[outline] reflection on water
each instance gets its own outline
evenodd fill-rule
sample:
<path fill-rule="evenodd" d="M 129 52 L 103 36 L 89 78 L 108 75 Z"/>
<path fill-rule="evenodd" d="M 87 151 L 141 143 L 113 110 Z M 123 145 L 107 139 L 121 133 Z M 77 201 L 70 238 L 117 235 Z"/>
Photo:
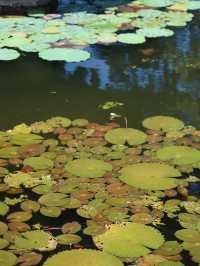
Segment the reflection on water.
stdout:
<path fill-rule="evenodd" d="M 34 56 L 23 54 L 21 59 L 11 63 L 10 62 L 0 63 L 1 96 L 0 109 L 0 120 L 1 128 L 7 128 L 19 123 L 45 119 L 50 116 L 63 115 L 74 118 L 84 116 L 93 121 L 107 121 L 109 113 L 96 108 L 99 104 L 109 100 L 117 100 L 125 103 L 125 107 L 115 111 L 127 117 L 129 126 L 139 127 L 142 119 L 147 116 L 157 114 L 163 114 L 174 115 L 197 126 L 200 120 L 200 29 L 197 13 L 196 19 L 185 28 L 176 29 L 175 36 L 170 38 L 156 39 L 149 39 L 146 44 L 138 46 L 119 45 L 107 46 L 95 46 L 88 48 L 92 54 L 92 58 L 86 62 L 78 63 L 56 63 L 43 61 Z M 154 54 L 148 57 L 143 55 L 142 51 L 147 48 L 154 48 Z"/>

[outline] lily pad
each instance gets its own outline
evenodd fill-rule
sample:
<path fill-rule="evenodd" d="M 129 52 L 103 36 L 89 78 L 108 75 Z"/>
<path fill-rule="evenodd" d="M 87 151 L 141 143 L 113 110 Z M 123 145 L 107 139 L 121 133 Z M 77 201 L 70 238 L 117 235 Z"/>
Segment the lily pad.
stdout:
<path fill-rule="evenodd" d="M 174 164 L 181 165 L 193 164 L 194 163 L 200 162 L 200 151 L 199 151 L 196 149 L 190 147 L 182 146 L 177 146 L 173 145 L 175 146 L 170 146 L 162 148 L 157 151 L 157 158 L 163 161 L 167 161 L 171 160 Z"/>
<path fill-rule="evenodd" d="M 8 213 L 9 209 L 9 206 L 5 203 L 0 201 L 0 216 L 4 216 Z"/>
<path fill-rule="evenodd" d="M 47 259 L 47 261 L 42 265 L 45 266 L 56 266 L 54 265 L 64 266 L 66 265 L 66 261 L 68 266 L 75 266 L 73 265 L 79 266 L 92 265 L 99 266 L 103 266 L 107 265 L 112 266 L 123 266 L 123 263 L 117 258 L 107 253 L 99 251 L 86 249 L 74 250 L 60 252 L 53 256 Z"/>
<path fill-rule="evenodd" d="M 26 166 L 30 166 L 35 170 L 41 170 L 48 169 L 53 167 L 53 161 L 47 158 L 40 156 L 42 157 L 32 157 L 26 158 L 23 162 L 24 165 Z"/>
<path fill-rule="evenodd" d="M 122 43 L 131 44 L 140 44 L 145 42 L 146 40 L 144 36 L 144 35 L 136 33 L 122 33 L 117 36 L 117 40 Z"/>
<path fill-rule="evenodd" d="M 152 190 L 163 190 L 172 188 L 177 186 L 177 179 L 173 178 L 176 177 L 181 176 L 181 174 L 178 170 L 171 166 L 163 164 L 157 163 L 140 163 L 138 164 L 128 165 L 121 170 L 120 180 L 134 187 L 143 189 Z"/>
<path fill-rule="evenodd" d="M 116 128 L 118 129 L 113 129 L 109 131 L 105 134 L 105 138 L 109 143 L 116 144 L 125 144 L 126 142 L 130 145 L 138 145 L 144 143 L 146 140 L 146 134 L 139 130 L 134 129 L 130 128 Z"/>
<path fill-rule="evenodd" d="M 41 58 L 45 60 L 52 61 L 59 61 L 74 62 L 78 62 L 88 60 L 90 57 L 90 53 L 87 52 L 82 50 L 69 48 L 51 48 L 44 50 L 40 51 L 39 56 Z"/>
<path fill-rule="evenodd" d="M 152 251 L 149 249 L 156 249 L 160 247 L 164 243 L 164 239 L 160 232 L 152 227 L 141 224 L 134 223 L 128 222 L 118 224 L 114 224 L 110 225 L 106 232 L 102 234 L 98 235 L 93 238 L 95 245 L 100 249 L 116 256 L 133 258 L 143 256 L 148 254 Z"/>
<path fill-rule="evenodd" d="M 37 230 L 32 230 L 34 231 L 29 231 L 21 234 L 21 235 L 16 237 L 15 240 L 14 244 L 16 248 L 21 249 L 29 250 L 36 249 L 42 249 L 48 247 L 50 242 L 51 237 L 49 233 L 43 231 Z"/>
<path fill-rule="evenodd" d="M 11 266 L 15 265 L 17 261 L 17 257 L 11 252 L 2 250 L 0 250 L 0 265 L 5 266 Z"/>
<path fill-rule="evenodd" d="M 184 123 L 180 120 L 173 117 L 167 116 L 154 116 L 152 117 L 146 118 L 142 123 L 144 127 L 149 129 L 156 130 L 162 130 L 165 132 L 176 131 L 180 130 L 184 127 Z"/>
<path fill-rule="evenodd" d="M 20 53 L 15 50 L 11 49 L 3 48 L 1 49 L 0 50 L 0 61 L 7 61 L 14 60 L 20 57 Z"/>
<path fill-rule="evenodd" d="M 76 176 L 88 178 L 96 178 L 101 177 L 107 172 L 112 170 L 112 165 L 103 161 L 104 160 L 86 159 L 79 159 L 69 162 L 65 167 L 65 169 L 70 173 Z"/>

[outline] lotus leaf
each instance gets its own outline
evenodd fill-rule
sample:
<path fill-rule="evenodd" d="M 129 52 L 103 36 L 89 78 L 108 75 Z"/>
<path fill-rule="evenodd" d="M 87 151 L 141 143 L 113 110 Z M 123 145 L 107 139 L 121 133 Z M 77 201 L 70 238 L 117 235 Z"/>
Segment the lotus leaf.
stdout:
<path fill-rule="evenodd" d="M 1 49 L 0 50 L 0 61 L 7 61 L 14 60 L 20 57 L 20 53 L 14 50 L 10 49 L 3 48 Z"/>
<path fill-rule="evenodd" d="M 51 118 L 46 121 L 47 125 L 49 125 L 49 126 L 54 128 L 59 127 L 69 127 L 71 124 L 71 120 L 65 117 L 53 117 Z"/>
<path fill-rule="evenodd" d="M 9 147 L 8 147 L 0 149 L 0 158 L 9 159 L 13 158 L 17 158 L 18 156 L 18 152 L 17 154 L 18 148 L 16 147 L 11 147 L 13 146 Z"/>
<path fill-rule="evenodd" d="M 134 187 L 150 190 L 162 190 L 172 188 L 177 186 L 177 179 L 176 179 L 172 177 L 176 177 L 181 176 L 181 174 L 178 170 L 171 166 L 163 164 L 155 163 L 140 163 L 138 164 L 128 165 L 121 170 L 121 173 L 120 180 Z"/>
<path fill-rule="evenodd" d="M 7 233 L 8 227 L 5 223 L 4 223 L 0 221 L 0 235 L 3 235 L 6 231 Z"/>
<path fill-rule="evenodd" d="M 113 129 L 109 131 L 105 134 L 105 138 L 109 143 L 116 144 L 125 144 L 127 141 L 129 145 L 138 145 L 144 143 L 146 140 L 146 134 L 141 131 L 135 129 L 127 128 L 116 128 L 118 129 Z"/>
<path fill-rule="evenodd" d="M 30 266 L 39 264 L 42 258 L 42 255 L 34 252 L 30 252 L 22 254 L 21 254 L 17 261 L 19 262 L 17 263 L 21 263 L 22 266 Z"/>
<path fill-rule="evenodd" d="M 155 254 L 158 254 L 164 256 L 171 256 L 179 254 L 182 250 L 183 249 L 180 244 L 176 241 L 166 241 L 159 249 L 155 251 Z"/>
<path fill-rule="evenodd" d="M 19 173 L 11 174 L 11 173 L 4 178 L 4 182 L 10 186 L 10 187 L 19 188 L 22 184 L 25 187 L 32 187 L 38 184 L 38 179 L 33 178 L 30 174 L 21 172 L 17 172 Z"/>
<path fill-rule="evenodd" d="M 200 242 L 200 232 L 196 231 L 197 230 L 186 229 L 183 229 L 176 231 L 175 236 L 179 239 L 186 242 Z"/>
<path fill-rule="evenodd" d="M 6 248 L 9 244 L 10 243 L 6 240 L 2 238 L 0 238 L 0 249 L 2 249 Z"/>
<path fill-rule="evenodd" d="M 9 209 L 9 206 L 5 203 L 0 201 L 0 216 L 4 216 L 8 213 Z"/>
<path fill-rule="evenodd" d="M 53 207 L 47 206 L 49 207 L 41 207 L 40 211 L 42 215 L 49 217 L 55 218 L 60 216 L 61 214 L 61 209 L 57 207 L 51 206 Z"/>
<path fill-rule="evenodd" d="M 74 221 L 74 222 L 64 224 L 61 229 L 63 234 L 74 234 L 80 231 L 81 230 L 81 226 L 78 222 Z"/>
<path fill-rule="evenodd" d="M 0 265 L 5 266 L 11 266 L 15 265 L 17 261 L 17 257 L 11 252 L 2 250 L 0 250 Z"/>
<path fill-rule="evenodd" d="M 176 131 L 180 130 L 184 127 L 184 123 L 180 120 L 173 117 L 167 116 L 154 116 L 152 117 L 146 118 L 142 123 L 144 127 L 149 129 L 156 130 L 162 130 L 165 132 Z"/>
<path fill-rule="evenodd" d="M 187 213 L 180 213 L 178 216 L 178 220 L 181 226 L 188 229 L 195 229 L 193 230 L 197 229 L 198 225 L 200 222 L 200 215 L 198 215 Z"/>
<path fill-rule="evenodd" d="M 39 56 L 39 57 L 45 60 L 52 61 L 59 61 L 74 62 L 78 62 L 87 60 L 90 58 L 90 54 L 86 51 L 81 50 L 77 49 L 67 48 L 50 48 L 40 51 Z"/>
<path fill-rule="evenodd" d="M 87 126 L 89 122 L 88 121 L 87 119 L 79 118 L 80 119 L 76 119 L 72 121 L 72 125 L 74 126 L 83 127 Z"/>
<path fill-rule="evenodd" d="M 140 0 L 139 2 L 147 6 L 154 7 L 166 7 L 174 3 L 172 2 L 175 0 Z"/>
<path fill-rule="evenodd" d="M 86 159 L 78 159 L 68 162 L 65 168 L 68 172 L 76 176 L 82 177 L 85 178 L 96 178 L 101 177 L 107 172 L 112 170 L 112 165 L 103 161 L 104 160 Z"/>
<path fill-rule="evenodd" d="M 35 212 L 39 211 L 40 207 L 40 204 L 38 202 L 30 200 L 26 200 L 22 202 L 20 206 L 22 210 L 26 211 L 30 211 Z"/>
<path fill-rule="evenodd" d="M 21 235 L 15 237 L 15 241 L 14 244 L 16 248 L 21 249 L 31 250 L 32 249 L 40 249 L 45 248 L 49 246 L 49 240 L 51 239 L 51 235 L 48 233 L 43 231 L 37 230 L 32 230 L 34 231 L 29 231 L 21 234 Z"/>
<path fill-rule="evenodd" d="M 159 265 L 157 266 L 184 266 L 184 264 L 180 262 L 174 261 L 166 261 L 159 263 Z"/>
<path fill-rule="evenodd" d="M 61 266 L 65 266 L 67 261 L 68 266 L 75 266 L 73 265 L 80 266 L 87 266 L 89 265 L 94 266 L 92 265 L 99 266 L 103 266 L 107 265 L 112 266 L 123 266 L 123 263 L 117 258 L 109 254 L 100 251 L 85 249 L 79 250 L 73 250 L 60 252 L 53 256 L 47 259 L 47 261 L 42 265 L 45 266 L 53 266 L 57 265 Z"/>
<path fill-rule="evenodd" d="M 30 158 L 26 158 L 23 162 L 23 163 L 26 167 L 27 165 L 32 167 L 35 170 L 41 170 L 48 169 L 53 167 L 53 161 L 44 157 L 28 157 Z"/>
<path fill-rule="evenodd" d="M 155 28 L 157 27 L 152 28 L 148 27 L 150 28 L 145 28 L 137 30 L 137 34 L 142 36 L 150 38 L 165 37 L 169 37 L 173 35 L 175 33 L 172 30 L 160 28 Z"/>
<path fill-rule="evenodd" d="M 117 40 L 122 43 L 131 44 L 140 44 L 145 42 L 146 41 L 144 35 L 136 33 L 122 33 L 117 36 Z"/>
<path fill-rule="evenodd" d="M 68 200 L 67 195 L 60 193 L 48 193 L 44 195 L 39 198 L 39 203 L 48 207 L 59 207 L 63 206 L 68 203 Z"/>
<path fill-rule="evenodd" d="M 172 160 L 173 164 L 182 165 L 184 165 L 196 163 L 200 161 L 200 151 L 199 151 L 196 149 L 190 147 L 182 146 L 168 146 L 170 147 L 166 147 L 159 149 L 157 152 L 157 158 L 163 161 L 167 161 Z"/>
<path fill-rule="evenodd" d="M 65 245 L 69 245 L 79 243 L 81 241 L 81 237 L 77 235 L 73 234 L 61 234 L 63 235 L 59 235 L 56 237 L 58 244 Z"/>
<path fill-rule="evenodd" d="M 35 134 L 27 134 L 17 133 L 19 134 L 15 134 L 11 135 L 10 140 L 11 143 L 15 145 L 19 145 L 36 144 L 41 143 L 43 139 L 43 137 Z"/>
<path fill-rule="evenodd" d="M 14 212 L 8 215 L 7 218 L 9 221 L 14 222 L 24 222 L 29 220 L 33 217 L 32 216 L 31 212 L 25 211 L 27 212 L 23 211 L 16 211 L 18 212 Z"/>
<path fill-rule="evenodd" d="M 125 223 L 109 225 L 111 226 L 102 234 L 95 236 L 93 239 L 96 246 L 104 251 L 117 256 L 122 257 L 128 257 L 132 258 L 146 255 L 152 251 L 149 249 L 156 249 L 160 247 L 164 243 L 164 239 L 160 232 L 152 227 L 141 224 L 133 223 L 129 222 L 125 222 Z"/>

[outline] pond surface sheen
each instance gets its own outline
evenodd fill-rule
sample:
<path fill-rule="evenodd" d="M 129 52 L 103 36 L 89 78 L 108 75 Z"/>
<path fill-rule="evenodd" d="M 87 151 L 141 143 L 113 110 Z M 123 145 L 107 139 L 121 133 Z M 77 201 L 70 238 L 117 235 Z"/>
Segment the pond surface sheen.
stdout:
<path fill-rule="evenodd" d="M 0 103 L 0 121 L 1 129 L 7 129 L 19 123 L 46 119 L 52 116 L 65 116 L 72 118 L 85 117 L 91 121 L 102 122 L 108 121 L 110 111 L 104 111 L 98 108 L 98 105 L 107 101 L 122 101 L 126 106 L 113 111 L 127 117 L 129 126 L 138 128 L 145 117 L 158 114 L 173 115 L 197 127 L 200 120 L 200 25 L 199 13 L 197 13 L 194 20 L 186 27 L 175 29 L 175 35 L 169 38 L 149 39 L 145 45 L 131 45 L 93 46 L 87 49 L 92 53 L 91 59 L 82 63 L 56 63 L 39 60 L 37 56 L 24 53 L 18 61 L 0 63 L 1 98 Z M 153 48 L 155 52 L 149 57 L 143 55 L 142 49 Z"/>

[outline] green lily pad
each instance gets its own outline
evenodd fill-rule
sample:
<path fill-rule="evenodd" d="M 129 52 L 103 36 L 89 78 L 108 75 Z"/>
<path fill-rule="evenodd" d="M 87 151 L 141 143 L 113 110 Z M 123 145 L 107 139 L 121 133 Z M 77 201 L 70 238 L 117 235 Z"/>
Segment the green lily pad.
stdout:
<path fill-rule="evenodd" d="M 0 265 L 5 266 L 11 266 L 15 265 L 17 261 L 17 257 L 11 252 L 2 250 L 0 250 Z"/>
<path fill-rule="evenodd" d="M 152 227 L 136 223 L 126 222 L 119 224 L 113 224 L 102 234 L 95 236 L 93 239 L 96 246 L 104 251 L 119 257 L 128 257 L 133 258 L 143 256 L 148 254 L 152 251 L 149 249 L 156 249 L 160 247 L 164 243 L 164 239 L 160 232 Z"/>
<path fill-rule="evenodd" d="M 127 141 L 129 145 L 138 145 L 144 143 L 146 140 L 146 134 L 141 131 L 135 129 L 129 128 L 119 128 L 108 131 L 105 135 L 105 139 L 110 143 L 115 144 L 125 144 Z"/>
<path fill-rule="evenodd" d="M 150 38 L 165 37 L 170 37 L 174 35 L 174 32 L 171 30 L 163 28 L 155 28 L 157 27 L 152 28 L 148 27 L 150 28 L 145 28 L 137 30 L 137 34 L 140 35 L 144 36 L 144 38 L 146 37 Z"/>
<path fill-rule="evenodd" d="M 26 158 L 23 162 L 24 165 L 26 166 L 26 165 L 30 166 L 35 170 L 41 170 L 48 169 L 53 167 L 53 161 L 47 158 L 40 156 L 42 157 L 32 157 Z"/>
<path fill-rule="evenodd" d="M 20 57 L 20 53 L 15 50 L 11 49 L 2 48 L 1 50 L 0 48 L 0 61 L 7 61 L 14 60 Z"/>
<path fill-rule="evenodd" d="M 48 193 L 44 195 L 39 198 L 39 203 L 42 205 L 44 205 L 48 207 L 61 207 L 65 205 L 65 204 L 69 202 L 68 201 L 67 195 L 60 193 Z"/>
<path fill-rule="evenodd" d="M 163 190 L 172 188 L 177 186 L 177 179 L 176 179 L 172 177 L 176 177 L 181 176 L 181 174 L 178 170 L 171 166 L 163 164 L 155 163 L 140 163 L 138 164 L 128 165 L 121 170 L 120 180 L 134 187 L 150 190 Z"/>
<path fill-rule="evenodd" d="M 87 52 L 82 50 L 69 48 L 48 48 L 50 49 L 43 50 L 39 52 L 39 57 L 45 60 L 52 61 L 59 61 L 74 62 L 78 62 L 88 60 L 90 57 L 90 53 Z"/>
<path fill-rule="evenodd" d="M 166 261 L 159 263 L 159 265 L 157 266 L 185 266 L 183 263 L 175 261 Z"/>
<path fill-rule="evenodd" d="M 52 206 L 53 207 L 47 206 L 49 207 L 41 207 L 40 212 L 42 215 L 49 217 L 55 218 L 60 216 L 61 214 L 62 213 L 60 208 Z"/>
<path fill-rule="evenodd" d="M 10 186 L 10 187 L 19 188 L 22 184 L 25 187 L 32 187 L 38 184 L 38 180 L 34 178 L 29 174 L 28 173 L 18 172 L 19 173 L 11 174 L 11 173 L 7 175 L 4 179 L 4 182 Z"/>
<path fill-rule="evenodd" d="M 60 252 L 53 256 L 47 259 L 47 261 L 42 265 L 45 266 L 56 266 L 54 265 L 64 266 L 66 265 L 66 261 L 68 266 L 75 266 L 73 265 L 79 266 L 92 265 L 99 266 L 103 266 L 107 265 L 112 266 L 123 266 L 123 263 L 117 258 L 107 253 L 99 251 L 86 249 L 74 250 Z"/>
<path fill-rule="evenodd" d="M 145 42 L 146 40 L 144 36 L 145 35 L 134 33 L 121 33 L 123 34 L 119 34 L 117 37 L 117 40 L 122 43 L 131 44 L 140 44 Z"/>
<path fill-rule="evenodd" d="M 37 230 L 32 230 L 34 231 L 29 231 L 21 234 L 21 235 L 15 237 L 15 239 L 14 244 L 16 248 L 21 249 L 29 250 L 36 249 L 40 249 L 45 248 L 49 246 L 49 241 L 51 237 L 49 233 L 43 231 Z"/>
<path fill-rule="evenodd" d="M 47 125 L 54 128 L 59 127 L 69 127 L 71 124 L 71 120 L 65 117 L 53 117 L 51 118 L 46 121 Z"/>
<path fill-rule="evenodd" d="M 10 140 L 11 144 L 17 145 L 21 145 L 36 144 L 41 143 L 43 139 L 43 137 L 35 134 L 25 134 L 19 133 L 21 134 L 15 134 L 11 135 Z"/>
<path fill-rule="evenodd" d="M 18 148 L 16 147 L 8 147 L 0 149 L 0 158 L 8 159 L 17 158 L 19 156 L 17 152 L 18 150 Z"/>
<path fill-rule="evenodd" d="M 186 229 L 183 229 L 176 231 L 175 236 L 179 239 L 186 242 L 200 242 L 200 232 L 196 231 L 197 230 Z"/>
<path fill-rule="evenodd" d="M 77 235 L 73 234 L 61 234 L 63 235 L 58 235 L 56 238 L 58 242 L 58 244 L 65 245 L 70 245 L 78 243 L 81 241 L 81 237 Z"/>
<path fill-rule="evenodd" d="M 4 216 L 8 213 L 9 209 L 9 206 L 5 203 L 0 201 L 0 216 Z"/>
<path fill-rule="evenodd" d="M 0 249 L 2 249 L 6 248 L 9 244 L 9 243 L 6 239 L 0 238 Z"/>
<path fill-rule="evenodd" d="M 144 127 L 149 129 L 156 130 L 162 130 L 165 132 L 176 131 L 180 130 L 184 127 L 184 123 L 180 120 L 173 117 L 167 116 L 154 116 L 152 117 L 146 118 L 142 123 Z"/>
<path fill-rule="evenodd" d="M 112 165 L 103 161 L 104 160 L 86 159 L 79 159 L 68 162 L 64 168 L 70 173 L 76 176 L 88 178 L 96 178 L 101 177 L 107 172 L 112 170 Z"/>
<path fill-rule="evenodd" d="M 200 151 L 199 151 L 196 149 L 190 147 L 182 146 L 170 146 L 159 149 L 157 152 L 157 158 L 163 161 L 167 161 L 171 160 L 174 164 L 181 165 L 193 164 L 194 163 L 200 162 Z"/>

